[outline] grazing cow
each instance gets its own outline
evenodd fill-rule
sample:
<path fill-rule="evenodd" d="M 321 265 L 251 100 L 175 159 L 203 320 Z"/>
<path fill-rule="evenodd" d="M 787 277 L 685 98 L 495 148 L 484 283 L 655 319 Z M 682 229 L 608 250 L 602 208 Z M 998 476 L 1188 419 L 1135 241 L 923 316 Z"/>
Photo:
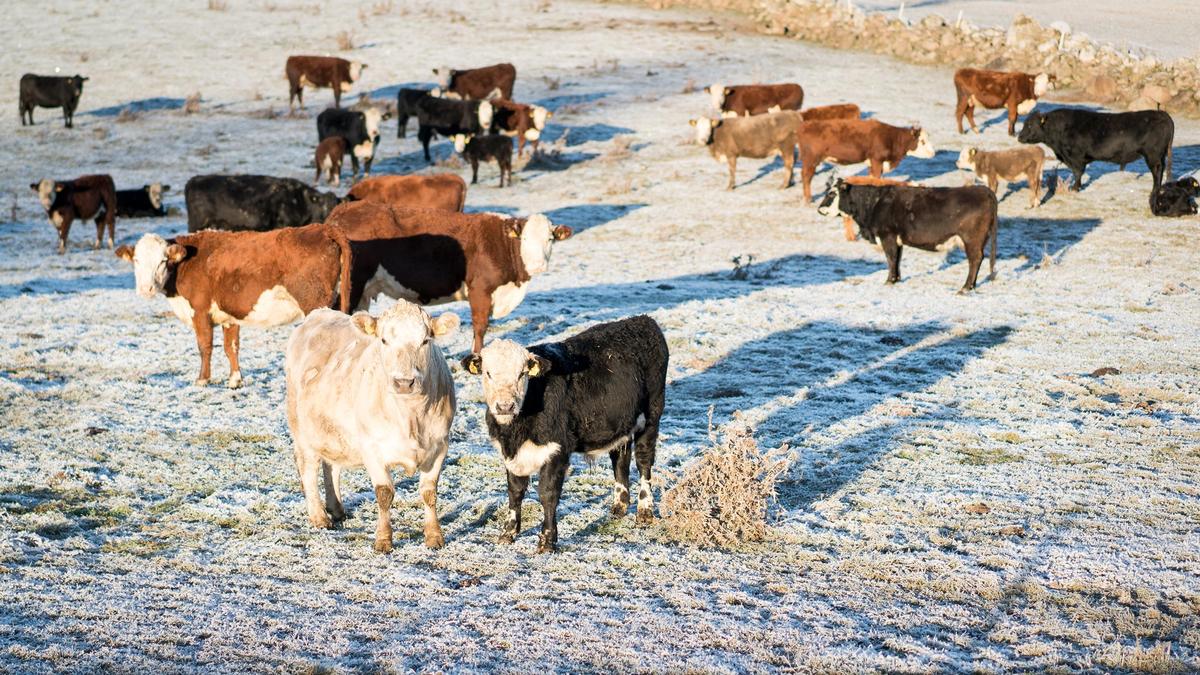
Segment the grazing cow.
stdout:
<path fill-rule="evenodd" d="M 438 480 L 447 454 L 450 429 L 455 410 L 454 383 L 442 350 L 432 339 L 456 330 L 459 317 L 448 312 L 433 320 L 418 306 L 401 300 L 376 318 L 362 311 L 351 316 L 328 309 L 315 309 L 290 336 L 286 347 L 287 417 L 294 444 L 294 455 L 310 522 L 314 527 L 328 529 L 347 516 L 341 500 L 341 470 L 364 466 L 374 486 L 378 509 L 374 550 L 383 553 L 392 551 L 390 509 L 396 493 L 390 470 L 398 466 L 408 475 L 420 471 L 419 493 L 424 506 L 424 544 L 431 549 L 445 545 L 436 510 Z M 324 505 L 316 480 L 324 472 Z"/>
<path fill-rule="evenodd" d="M 154 233 L 145 234 L 132 249 L 127 244 L 117 248 L 116 256 L 133 263 L 137 293 L 145 299 L 164 294 L 174 314 L 194 330 L 202 364 L 196 386 L 209 384 L 213 326 L 222 325 L 224 349 L 230 363 L 229 388 L 239 387 L 242 381 L 238 360 L 241 326 L 270 327 L 291 323 L 319 307 L 330 307 L 339 299 L 341 311 L 348 312 L 348 297 L 338 291 L 349 287 L 350 247 L 341 232 L 319 224 L 266 232 L 237 232 L 203 231 L 166 240 Z"/>
<path fill-rule="evenodd" d="M 593 460 L 607 454 L 612 462 L 614 482 L 613 518 L 624 518 L 629 506 L 629 466 L 632 453 L 640 475 L 636 523 L 648 524 L 655 518 L 651 482 L 660 419 L 664 405 L 668 347 L 661 329 L 653 319 L 643 315 L 594 326 L 564 341 L 525 348 L 509 340 L 495 340 L 480 352 L 463 358 L 462 367 L 475 375 L 482 375 L 488 433 L 506 467 L 508 491 L 508 511 L 499 543 L 512 544 L 521 528 L 521 505 L 532 475 L 538 473 L 538 495 L 543 508 L 543 526 L 537 547 L 538 554 L 557 550 L 557 507 L 572 454 L 581 453 Z"/>
<path fill-rule="evenodd" d="M 467 188 L 464 179 L 456 174 L 447 173 L 428 175 L 383 176 L 365 179 L 352 187 L 347 196 L 347 201 L 367 201 L 386 204 L 397 207 L 431 209 L 461 212 L 465 204 Z"/>
<path fill-rule="evenodd" d="M 24 74 L 19 83 L 19 108 L 22 126 L 25 126 L 27 116 L 29 125 L 33 125 L 33 111 L 35 107 L 51 108 L 62 107 L 65 127 L 73 128 L 73 116 L 83 89 L 83 83 L 90 78 L 77 75 L 69 77 L 57 76 L 42 76 L 31 74 Z"/>
<path fill-rule="evenodd" d="M 484 134 L 491 128 L 494 110 L 492 104 L 487 101 L 463 101 L 432 97 L 420 101 L 417 106 L 418 130 L 418 139 L 422 144 L 426 161 L 432 162 L 429 150 L 429 143 L 436 134 L 450 139 L 457 135 L 470 136 Z"/>
<path fill-rule="evenodd" d="M 703 89 L 711 98 L 714 108 L 724 117 L 734 117 L 756 115 L 784 111 L 799 111 L 803 102 L 804 94 L 801 86 L 793 83 L 780 84 L 724 86 L 720 84 L 714 84 Z"/>
<path fill-rule="evenodd" d="M 479 136 L 467 137 L 460 135 L 454 137 L 455 149 L 466 159 L 470 162 L 472 169 L 472 185 L 477 183 L 478 168 L 480 163 L 494 160 L 498 165 L 500 176 L 500 182 L 499 187 L 504 187 L 506 173 L 511 187 L 512 159 L 512 142 L 509 137 L 501 134 L 490 134 Z"/>
<path fill-rule="evenodd" d="M 708 146 L 711 155 L 718 161 L 726 161 L 729 169 L 728 191 L 734 189 L 737 159 L 743 157 L 763 159 L 777 153 L 782 156 L 785 168 L 785 175 L 781 190 L 789 187 L 792 181 L 797 132 L 797 128 L 802 121 L 798 112 L 790 111 L 744 118 L 723 118 L 719 119 L 703 118 L 688 120 L 696 131 L 697 144 Z"/>
<path fill-rule="evenodd" d="M 318 141 L 323 141 L 332 136 L 339 136 L 344 139 L 350 152 L 352 164 L 352 179 L 358 175 L 359 161 L 363 161 L 363 176 L 369 175 L 371 167 L 380 139 L 379 127 L 381 122 L 389 118 L 391 114 L 372 107 L 365 110 L 355 111 L 332 108 L 322 111 L 317 118 Z"/>
<path fill-rule="evenodd" d="M 912 186 L 916 185 L 915 183 L 885 178 L 877 178 L 869 176 L 850 176 L 843 179 L 850 185 L 899 186 Z M 844 236 L 846 240 L 851 242 L 856 240 L 858 236 L 858 229 L 853 220 L 850 216 L 843 215 Z"/>
<path fill-rule="evenodd" d="M 314 184 L 319 185 L 322 174 L 325 173 L 327 177 L 327 184 L 340 185 L 340 176 L 343 159 L 348 147 L 345 139 L 340 136 L 330 136 L 319 142 L 315 151 L 314 162 L 316 169 Z"/>
<path fill-rule="evenodd" d="M 1101 113 L 1083 109 L 1062 108 L 1030 116 L 1025 122 L 1018 137 L 1019 142 L 1028 144 L 1043 143 L 1051 148 L 1059 161 L 1073 172 L 1075 180 L 1071 189 L 1077 191 L 1082 189 L 1082 181 L 1087 165 L 1095 160 L 1116 163 L 1124 169 L 1125 165 L 1140 158 L 1144 159 L 1153 177 L 1152 194 L 1158 191 L 1163 182 L 1164 169 L 1169 180 L 1174 124 L 1169 114 L 1162 111 L 1144 111 L 1120 113 Z"/>
<path fill-rule="evenodd" d="M 835 104 L 810 108 L 802 111 L 802 116 L 805 121 L 820 121 L 846 119 L 854 120 L 861 118 L 861 110 L 858 105 L 851 103 L 845 104 Z"/>
<path fill-rule="evenodd" d="M 1045 73 L 1034 75 L 1018 72 L 983 70 L 964 68 L 956 71 L 954 77 L 957 99 L 955 114 L 958 133 L 965 133 L 962 122 L 965 115 L 972 130 L 980 134 L 973 116 L 977 105 L 989 109 L 1008 108 L 1009 136 L 1015 135 L 1015 125 L 1019 115 L 1025 115 L 1033 110 L 1039 98 L 1044 95 L 1051 85 L 1051 77 Z"/>
<path fill-rule="evenodd" d="M 422 100 L 440 94 L 440 90 L 428 90 L 422 89 L 402 88 L 398 91 L 396 114 L 398 125 L 397 138 L 405 138 L 409 117 L 417 117 L 418 105 Z"/>
<path fill-rule="evenodd" d="M 1031 189 L 1029 208 L 1038 207 L 1045 155 L 1044 150 L 1038 145 L 993 151 L 986 151 L 971 147 L 964 148 L 961 152 L 956 164 L 959 169 L 972 171 L 980 178 L 984 180 L 993 192 L 997 192 L 999 180 L 1012 182 L 1024 176 Z"/>
<path fill-rule="evenodd" d="M 137 189 L 116 191 L 116 216 L 123 218 L 137 218 L 160 217 L 168 215 L 162 204 L 162 193 L 170 190 L 170 186 L 156 182 Z"/>
<path fill-rule="evenodd" d="M 473 352 L 480 351 L 490 317 L 504 318 L 524 299 L 531 278 L 547 270 L 553 243 L 571 236 L 571 228 L 554 225 L 541 213 L 525 218 L 511 218 L 496 214 L 466 214 L 424 209 L 406 209 L 370 202 L 351 202 L 337 207 L 326 222 L 343 230 L 350 241 L 355 257 L 350 292 L 351 307 L 365 310 L 379 293 L 428 305 L 467 299 L 470 304 L 474 337 Z"/>
<path fill-rule="evenodd" d="M 982 186 L 946 188 L 853 185 L 841 180 L 831 184 L 818 210 L 823 215 L 839 214 L 853 218 L 863 239 L 882 246 L 888 261 L 889 271 L 886 283 L 893 284 L 900 280 L 900 263 L 903 245 L 907 245 L 926 250 L 942 250 L 941 245 L 956 238 L 966 253 L 969 265 L 967 280 L 958 293 L 973 291 L 989 235 L 991 239 L 990 268 L 989 279 L 994 278 L 997 241 L 997 202 L 994 192 Z"/>
<path fill-rule="evenodd" d="M 831 161 L 841 164 L 870 163 L 870 175 L 877 178 L 896 167 L 904 157 L 931 158 L 937 154 L 929 141 L 927 133 L 919 127 L 897 127 L 874 120 L 831 120 L 825 121 L 804 122 L 799 128 L 797 139 L 800 156 L 805 203 L 812 201 L 811 182 L 820 163 Z"/>
<path fill-rule="evenodd" d="M 1174 182 L 1167 182 L 1157 191 L 1151 194 L 1150 204 L 1153 215 L 1164 217 L 1177 217 L 1198 214 L 1198 209 L 1195 200 L 1200 197 L 1200 184 L 1195 177 L 1189 176 Z"/>
<path fill-rule="evenodd" d="M 269 231 L 278 228 L 303 226 L 310 223 L 323 222 L 330 212 L 340 201 L 334 193 L 319 191 L 297 179 L 254 175 L 203 175 L 190 178 L 185 187 L 185 199 L 187 210 L 189 232 L 197 232 L 205 229 Z"/>
<path fill-rule="evenodd" d="M 438 79 L 439 87 L 445 97 L 469 100 L 500 98 L 511 100 L 516 76 L 516 68 L 510 63 L 501 63 L 476 69 L 457 70 L 446 67 L 432 69 Z"/>
<path fill-rule="evenodd" d="M 526 141 L 530 141 L 534 153 L 537 152 L 540 137 L 545 128 L 546 122 L 553 114 L 544 107 L 518 103 L 502 99 L 491 100 L 493 107 L 493 119 L 492 130 L 510 136 L 515 136 L 518 141 L 518 156 L 522 155 Z"/>
<path fill-rule="evenodd" d="M 322 56 L 289 56 L 286 62 L 285 71 L 289 84 L 289 111 L 294 111 L 294 101 L 298 101 L 302 110 L 304 108 L 303 97 L 303 88 L 332 88 L 336 107 L 340 107 L 340 98 L 343 93 L 349 92 L 351 85 L 359 79 L 366 64 L 346 60 L 338 57 Z"/>
<path fill-rule="evenodd" d="M 46 210 L 48 218 L 59 234 L 58 254 L 65 253 L 69 230 L 74 220 L 94 218 L 96 228 L 95 249 L 100 247 L 104 232 L 107 228 L 110 249 L 115 245 L 115 221 L 117 209 L 115 188 L 111 176 L 104 174 L 82 176 L 70 181 L 54 181 L 46 178 L 29 186 L 38 193 L 40 202 Z"/>

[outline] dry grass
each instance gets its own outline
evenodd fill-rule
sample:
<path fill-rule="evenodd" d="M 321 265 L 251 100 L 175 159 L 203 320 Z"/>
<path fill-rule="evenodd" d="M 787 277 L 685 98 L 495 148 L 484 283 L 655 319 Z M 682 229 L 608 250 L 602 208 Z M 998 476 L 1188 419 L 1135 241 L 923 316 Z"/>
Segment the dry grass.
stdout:
<path fill-rule="evenodd" d="M 376 2 L 371 7 L 371 14 L 375 16 L 390 14 L 394 11 L 394 4 L 393 0 L 386 0 L 386 2 Z"/>
<path fill-rule="evenodd" d="M 200 92 L 195 92 L 186 98 L 183 108 L 183 113 L 190 115 L 200 112 L 200 108 L 201 96 Z"/>
<path fill-rule="evenodd" d="M 226 11 L 228 8 L 228 2 L 225 0 L 207 0 L 207 9 L 210 11 Z"/>
<path fill-rule="evenodd" d="M 1140 642 L 1132 646 L 1112 644 L 1098 655 L 1097 661 L 1107 667 L 1142 673 L 1167 674 L 1185 672 L 1184 664 L 1172 656 L 1170 643 L 1158 642 L 1152 647 L 1142 647 Z"/>
<path fill-rule="evenodd" d="M 349 51 L 354 49 L 354 36 L 352 32 L 348 31 L 341 31 L 336 36 L 336 41 L 338 50 L 343 51 Z"/>
<path fill-rule="evenodd" d="M 542 78 L 545 84 L 548 91 L 554 91 L 559 89 L 561 85 L 561 78 L 552 78 L 548 76 L 543 76 Z"/>
<path fill-rule="evenodd" d="M 121 110 L 114 120 L 118 123 L 127 123 L 137 121 L 140 117 L 139 113 L 135 112 L 132 108 L 126 107 Z"/>
<path fill-rule="evenodd" d="M 689 78 L 684 84 L 681 91 L 682 94 L 689 94 L 694 93 L 697 89 L 697 83 L 693 78 Z"/>
<path fill-rule="evenodd" d="M 621 135 L 613 138 L 611 143 L 600 158 L 607 162 L 615 162 L 624 160 L 633 156 L 632 146 L 634 137 L 630 135 Z"/>

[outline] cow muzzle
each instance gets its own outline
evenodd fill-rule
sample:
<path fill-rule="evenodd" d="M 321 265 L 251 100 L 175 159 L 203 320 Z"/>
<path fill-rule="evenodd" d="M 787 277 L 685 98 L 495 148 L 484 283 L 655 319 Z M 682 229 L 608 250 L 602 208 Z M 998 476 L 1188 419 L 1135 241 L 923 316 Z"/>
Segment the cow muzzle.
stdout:
<path fill-rule="evenodd" d="M 392 388 L 397 394 L 404 395 L 417 395 L 422 393 L 421 380 L 414 373 L 406 376 L 392 376 Z"/>
<path fill-rule="evenodd" d="M 515 400 L 509 400 L 507 401 L 497 401 L 493 406 L 493 415 L 499 418 L 504 417 L 510 418 L 515 416 L 519 411 L 518 406 Z"/>

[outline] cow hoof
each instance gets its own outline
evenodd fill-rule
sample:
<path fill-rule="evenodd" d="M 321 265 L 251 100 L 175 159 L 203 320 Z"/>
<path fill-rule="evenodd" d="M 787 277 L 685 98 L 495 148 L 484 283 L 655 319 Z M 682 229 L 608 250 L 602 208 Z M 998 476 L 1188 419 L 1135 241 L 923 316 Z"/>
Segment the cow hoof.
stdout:
<path fill-rule="evenodd" d="M 233 373 L 229 378 L 227 382 L 227 387 L 230 389 L 236 389 L 240 387 L 242 383 L 242 378 L 240 373 Z"/>
<path fill-rule="evenodd" d="M 427 548 L 434 549 L 442 548 L 445 544 L 444 536 L 440 531 L 432 534 L 426 534 L 424 538 L 425 545 Z"/>
<path fill-rule="evenodd" d="M 514 543 L 515 539 L 515 534 L 510 532 L 504 532 L 498 539 L 498 544 L 505 545 L 510 545 Z"/>
<path fill-rule="evenodd" d="M 390 553 L 393 548 L 391 539 L 377 539 L 374 544 L 374 550 L 379 553 Z"/>
<path fill-rule="evenodd" d="M 651 524 L 654 520 L 654 514 L 652 509 L 638 509 L 636 519 L 636 524 L 642 526 Z"/>
<path fill-rule="evenodd" d="M 328 514 L 322 511 L 318 514 L 308 516 L 310 523 L 314 528 L 321 529 L 332 529 L 333 524 Z"/>
<path fill-rule="evenodd" d="M 102 240 L 96 239 L 93 244 L 93 249 L 96 250 L 100 248 L 101 246 L 101 241 Z"/>
<path fill-rule="evenodd" d="M 623 519 L 627 514 L 629 503 L 614 503 L 610 510 L 610 515 L 615 519 Z"/>
<path fill-rule="evenodd" d="M 539 543 L 536 554 L 548 554 L 557 552 L 557 547 L 555 543 Z"/>
<path fill-rule="evenodd" d="M 344 521 L 347 517 L 347 512 L 342 507 L 336 507 L 331 509 L 327 508 L 329 515 L 334 523 L 339 523 Z"/>
<path fill-rule="evenodd" d="M 203 387 L 209 385 L 209 379 L 205 378 L 199 378 L 194 381 L 195 386 Z"/>

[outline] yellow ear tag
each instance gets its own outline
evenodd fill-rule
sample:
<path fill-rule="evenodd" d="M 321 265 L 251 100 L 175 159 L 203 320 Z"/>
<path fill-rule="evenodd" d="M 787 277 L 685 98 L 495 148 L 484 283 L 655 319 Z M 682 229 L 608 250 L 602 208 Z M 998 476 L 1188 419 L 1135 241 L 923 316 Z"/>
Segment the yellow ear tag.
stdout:
<path fill-rule="evenodd" d="M 536 378 L 540 373 L 540 367 L 537 361 L 534 361 L 529 369 L 529 375 Z"/>

